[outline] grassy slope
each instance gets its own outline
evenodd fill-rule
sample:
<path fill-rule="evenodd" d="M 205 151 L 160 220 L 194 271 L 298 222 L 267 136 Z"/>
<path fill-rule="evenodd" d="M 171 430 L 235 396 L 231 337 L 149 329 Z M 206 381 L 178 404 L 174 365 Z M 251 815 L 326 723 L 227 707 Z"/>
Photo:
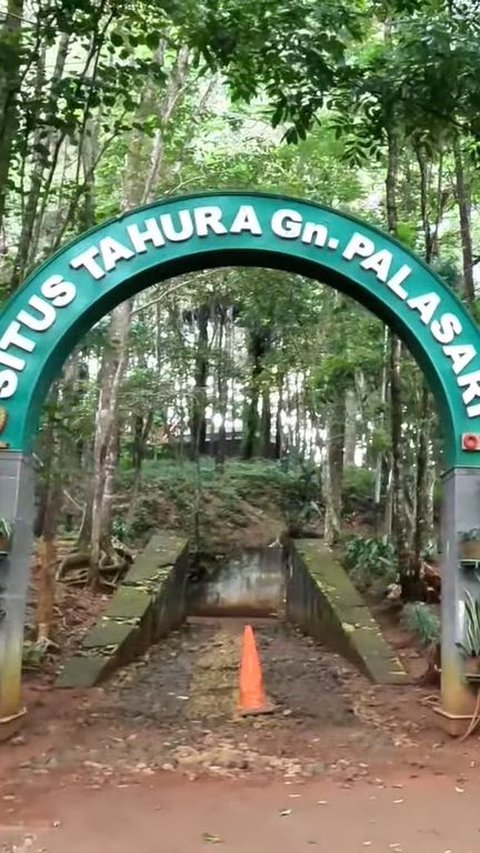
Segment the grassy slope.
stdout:
<path fill-rule="evenodd" d="M 145 464 L 141 486 L 134 501 L 134 512 L 131 508 L 133 496 L 132 475 L 130 471 L 121 471 L 118 485 L 117 530 L 127 522 L 128 528 L 125 532 L 136 542 L 144 541 L 154 528 L 182 529 L 193 538 L 197 530 L 200 546 L 225 550 L 236 547 L 267 545 L 291 525 L 319 516 L 312 508 L 312 501 L 318 501 L 319 488 L 316 474 L 291 464 L 288 468 L 278 463 L 260 460 L 248 463 L 235 460 L 227 462 L 223 475 L 217 472 L 212 460 L 204 459 L 198 464 L 188 461 L 162 460 Z"/>

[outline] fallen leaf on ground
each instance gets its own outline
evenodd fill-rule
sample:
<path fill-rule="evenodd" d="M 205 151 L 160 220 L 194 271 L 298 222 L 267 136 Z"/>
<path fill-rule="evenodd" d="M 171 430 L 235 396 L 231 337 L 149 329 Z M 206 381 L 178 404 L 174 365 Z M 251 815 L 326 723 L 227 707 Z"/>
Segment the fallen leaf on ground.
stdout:
<path fill-rule="evenodd" d="M 204 842 L 207 843 L 216 844 L 223 843 L 223 839 L 221 837 L 205 832 L 202 837 Z"/>

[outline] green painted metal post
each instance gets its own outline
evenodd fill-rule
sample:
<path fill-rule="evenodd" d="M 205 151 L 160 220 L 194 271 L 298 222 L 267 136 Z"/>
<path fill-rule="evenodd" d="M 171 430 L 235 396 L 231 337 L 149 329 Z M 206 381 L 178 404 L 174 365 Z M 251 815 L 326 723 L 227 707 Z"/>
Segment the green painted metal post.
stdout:
<path fill-rule="evenodd" d="M 34 473 L 30 456 L 18 452 L 0 451 L 0 516 L 15 523 L 10 553 L 0 563 L 0 740 L 14 732 L 24 712 L 21 689 L 22 654 L 26 598 L 33 547 L 33 517 L 34 513 L 33 490 Z"/>

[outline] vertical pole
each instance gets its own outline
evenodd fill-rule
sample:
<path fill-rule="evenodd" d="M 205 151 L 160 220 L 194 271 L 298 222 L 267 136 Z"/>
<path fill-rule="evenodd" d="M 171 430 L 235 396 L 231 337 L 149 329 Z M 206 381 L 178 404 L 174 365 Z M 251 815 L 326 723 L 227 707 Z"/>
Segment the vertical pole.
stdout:
<path fill-rule="evenodd" d="M 463 619 L 464 609 L 465 587 L 471 584 L 462 574 L 459 563 L 459 537 L 461 533 L 480 526 L 480 469 L 456 468 L 446 473 L 443 478 L 444 493 L 443 498 L 441 533 L 442 539 L 442 674 L 441 682 L 442 709 L 445 714 L 454 716 L 472 714 L 475 696 L 464 680 L 464 664 L 456 644 L 462 641 L 464 629 Z M 480 588 L 477 582 L 476 595 L 480 594 Z"/>
<path fill-rule="evenodd" d="M 7 557 L 0 560 L 0 740 L 11 735 L 24 713 L 21 686 L 22 655 L 26 600 L 33 548 L 34 494 L 34 473 L 32 460 L 30 455 L 14 451 L 0 450 L 0 517 L 4 517 L 14 525 L 11 547 Z"/>

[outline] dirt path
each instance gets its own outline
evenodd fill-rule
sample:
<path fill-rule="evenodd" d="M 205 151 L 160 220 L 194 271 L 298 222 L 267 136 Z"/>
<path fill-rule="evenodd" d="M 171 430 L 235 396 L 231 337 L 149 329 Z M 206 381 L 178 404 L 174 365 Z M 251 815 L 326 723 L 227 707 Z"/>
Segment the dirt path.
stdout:
<path fill-rule="evenodd" d="M 214 846 L 232 853 L 299 853 L 303 850 L 316 849 L 325 853 L 436 853 L 477 853 L 480 845 L 479 783 L 461 788 L 450 778 L 429 776 L 416 780 L 398 778 L 388 784 L 359 784 L 347 791 L 329 782 L 259 785 L 254 783 L 202 780 L 192 783 L 178 779 L 174 781 L 163 774 L 144 785 L 91 791 L 79 786 L 37 797 L 16 815 L 16 826 L 1 826 L 0 837 L 4 851 L 47 853 L 128 853 L 135 850 L 145 853 L 200 853 Z"/>
<path fill-rule="evenodd" d="M 237 853 L 294 853 L 315 846 L 324 853 L 381 853 L 478 853 L 480 845 L 479 793 L 480 742 L 477 736 L 462 744 L 443 736 L 421 701 L 423 692 L 413 687 L 391 689 L 372 685 L 338 656 L 279 622 L 263 621 L 255 623 L 267 690 L 278 708 L 271 717 L 234 719 L 243 622 L 234 619 L 191 624 L 152 649 L 144 660 L 128 668 L 99 690 L 63 691 L 33 681 L 27 697 L 29 713 L 22 736 L 0 748 L 0 848 L 9 853 L 103 853 L 139 850 L 143 853 L 199 853 L 214 844 Z"/>
<path fill-rule="evenodd" d="M 115 711 L 117 718 L 133 719 L 145 725 L 173 721 L 177 724 L 187 721 L 230 720 L 236 711 L 242 638 L 245 620 L 240 618 L 189 619 L 186 626 L 149 651 L 147 659 L 139 666 L 131 667 L 105 689 L 105 700 Z M 266 688 L 279 713 L 336 725 L 354 724 L 353 708 L 347 697 L 348 678 L 354 672 L 342 659 L 311 639 L 303 636 L 289 624 L 273 619 L 252 619 L 262 664 Z"/>

